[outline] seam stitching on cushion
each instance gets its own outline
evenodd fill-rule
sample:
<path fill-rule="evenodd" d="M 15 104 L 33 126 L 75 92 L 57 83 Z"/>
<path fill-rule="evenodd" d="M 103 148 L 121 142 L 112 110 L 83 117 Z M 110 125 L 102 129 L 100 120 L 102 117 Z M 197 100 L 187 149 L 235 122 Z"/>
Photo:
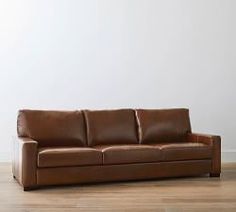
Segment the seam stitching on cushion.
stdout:
<path fill-rule="evenodd" d="M 138 143 L 141 144 L 142 133 L 141 128 L 140 121 L 138 117 L 138 112 L 136 108 L 135 111 L 135 117 L 137 125 L 136 127 L 138 128 L 137 132 L 138 130 Z"/>
<path fill-rule="evenodd" d="M 89 138 L 90 140 L 89 133 L 88 119 L 87 115 L 89 115 L 85 113 L 88 112 L 86 110 L 82 110 L 83 115 L 84 113 L 85 126 L 86 130 L 86 134 L 87 146 L 90 146 Z"/>
<path fill-rule="evenodd" d="M 77 113 L 81 113 L 84 124 L 85 136 L 85 144 L 88 148 L 88 141 L 87 128 L 87 124 L 84 112 L 83 110 L 77 110 L 76 109 Z"/>

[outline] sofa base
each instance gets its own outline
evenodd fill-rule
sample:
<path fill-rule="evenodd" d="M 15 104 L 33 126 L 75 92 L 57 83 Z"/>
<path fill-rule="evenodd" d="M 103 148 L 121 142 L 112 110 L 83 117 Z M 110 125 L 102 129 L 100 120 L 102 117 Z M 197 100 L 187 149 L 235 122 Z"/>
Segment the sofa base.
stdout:
<path fill-rule="evenodd" d="M 35 190 L 39 188 L 38 186 L 32 186 L 28 187 L 23 187 L 23 190 L 26 191 L 30 191 Z"/>
<path fill-rule="evenodd" d="M 68 184 L 89 183 L 106 182 L 117 181 L 139 180 L 148 179 L 153 179 L 170 177 L 193 176 L 197 176 L 205 174 L 210 173 L 211 169 L 211 160 L 194 160 L 190 161 L 179 161 L 171 162 L 149 163 L 132 164 L 116 165 L 92 166 L 80 167 L 69 167 L 47 168 L 41 168 L 37 169 L 37 186 L 52 185 L 61 185 Z"/>
<path fill-rule="evenodd" d="M 208 176 L 213 177 L 220 177 L 220 173 L 210 173 L 210 175 Z"/>

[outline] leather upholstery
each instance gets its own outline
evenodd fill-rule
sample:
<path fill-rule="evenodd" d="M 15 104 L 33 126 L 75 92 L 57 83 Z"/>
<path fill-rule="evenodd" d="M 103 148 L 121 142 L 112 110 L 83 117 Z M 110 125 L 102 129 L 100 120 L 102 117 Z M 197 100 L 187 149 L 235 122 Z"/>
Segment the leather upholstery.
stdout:
<path fill-rule="evenodd" d="M 13 174 L 14 176 L 22 186 L 27 187 L 31 187 L 35 186 L 37 182 L 36 183 L 37 157 L 37 153 L 38 143 L 30 138 L 19 137 L 14 139 L 13 170 Z"/>
<path fill-rule="evenodd" d="M 187 133 L 191 132 L 191 129 L 188 109 L 176 109 L 150 110 L 138 109 L 136 113 L 139 126 L 139 132 L 140 142 L 143 144 L 153 143 L 174 142 L 180 142 L 185 140 Z"/>
<path fill-rule="evenodd" d="M 49 168 L 45 168 L 37 169 L 37 184 L 41 186 L 50 185 L 60 185 L 68 184 L 100 182 L 117 181 L 137 180 L 146 179 L 154 179 L 168 177 L 193 176 L 198 176 L 209 172 L 211 168 L 211 160 L 192 160 L 190 161 L 180 161 L 168 162 L 146 163 L 127 164 L 117 165 L 94 166 L 74 167 L 59 167 L 51 169 Z"/>
<path fill-rule="evenodd" d="M 87 131 L 88 145 L 91 146 L 109 144 L 138 144 L 138 135 L 136 127 L 135 112 L 131 109 L 122 109 L 120 110 L 110 110 L 90 111 L 88 110 L 84 111 L 86 121 Z"/>
<path fill-rule="evenodd" d="M 212 148 L 212 165 L 211 174 L 217 176 L 221 173 L 221 137 L 216 135 L 210 135 L 195 133 L 189 133 L 187 139 L 190 142 L 205 143 L 203 144 L 210 145 Z"/>
<path fill-rule="evenodd" d="M 212 157 L 212 147 L 208 145 L 202 143 L 190 142 L 185 142 L 181 143 L 173 143 L 157 144 L 153 146 L 157 147 L 161 152 L 161 160 L 164 161 L 170 161 L 189 160 L 209 159 Z"/>
<path fill-rule="evenodd" d="M 103 159 L 102 152 L 92 148 L 80 147 L 66 147 L 62 148 L 43 148 L 39 149 L 38 158 L 38 167 L 58 167 L 75 166 L 96 165 L 102 165 L 103 161 Z"/>
<path fill-rule="evenodd" d="M 37 141 L 40 147 L 59 146 L 86 146 L 86 139 L 85 126 L 83 114 L 79 111 L 51 111 L 29 110 L 20 110 L 18 115 L 17 128 L 18 132 L 18 136 L 23 137 L 28 137 L 32 139 Z"/>
<path fill-rule="evenodd" d="M 103 154 L 103 164 L 125 164 L 138 163 L 157 162 L 161 160 L 161 154 L 159 149 L 148 145 L 138 145 L 140 144 L 135 145 L 131 144 L 133 145 L 116 145 L 96 146 L 95 148 L 100 150 Z"/>

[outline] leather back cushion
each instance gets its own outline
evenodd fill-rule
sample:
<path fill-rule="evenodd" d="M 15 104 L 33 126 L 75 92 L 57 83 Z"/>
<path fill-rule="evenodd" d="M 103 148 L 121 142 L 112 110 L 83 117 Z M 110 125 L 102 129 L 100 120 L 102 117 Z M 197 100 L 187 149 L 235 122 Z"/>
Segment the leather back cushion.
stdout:
<path fill-rule="evenodd" d="M 147 110 L 140 109 L 136 111 L 139 128 L 139 135 L 140 143 L 146 144 L 151 143 L 176 142 L 183 141 L 187 133 L 191 132 L 191 128 L 188 109 L 179 109 Z"/>
<path fill-rule="evenodd" d="M 17 128 L 18 136 L 25 137 L 29 137 L 39 142 L 39 146 L 43 147 L 52 146 L 86 146 L 86 135 L 84 117 L 81 111 L 51 111 L 29 110 L 20 110 L 18 115 Z"/>
<path fill-rule="evenodd" d="M 86 122 L 87 127 L 87 131 L 88 145 L 91 146 L 106 144 L 138 144 L 138 136 L 135 115 L 135 111 L 131 109 L 121 109 L 119 110 L 110 110 L 90 111 L 88 110 L 84 111 Z"/>

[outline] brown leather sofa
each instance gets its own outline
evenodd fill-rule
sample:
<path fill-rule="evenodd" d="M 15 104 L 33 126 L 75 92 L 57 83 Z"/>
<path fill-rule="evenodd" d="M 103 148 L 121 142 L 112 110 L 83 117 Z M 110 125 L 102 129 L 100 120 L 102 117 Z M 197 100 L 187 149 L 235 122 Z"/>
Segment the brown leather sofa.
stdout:
<path fill-rule="evenodd" d="M 53 185 L 130 180 L 151 179 L 169 177 L 192 176 L 196 176 L 209 173 L 211 177 L 219 177 L 221 170 L 221 139 L 219 136 L 196 134 L 191 132 L 191 129 L 188 109 L 166 109 L 164 110 L 124 109 L 118 110 L 101 110 L 93 111 L 89 110 L 79 111 L 50 111 L 28 110 L 20 110 L 17 121 L 17 128 L 18 136 L 14 142 L 13 175 L 22 186 L 24 190 L 28 190 L 48 185 Z"/>

